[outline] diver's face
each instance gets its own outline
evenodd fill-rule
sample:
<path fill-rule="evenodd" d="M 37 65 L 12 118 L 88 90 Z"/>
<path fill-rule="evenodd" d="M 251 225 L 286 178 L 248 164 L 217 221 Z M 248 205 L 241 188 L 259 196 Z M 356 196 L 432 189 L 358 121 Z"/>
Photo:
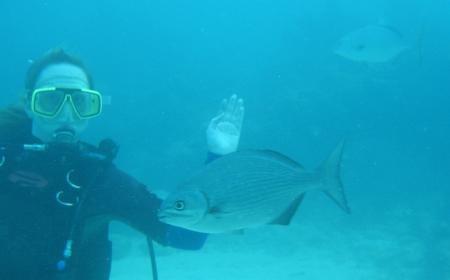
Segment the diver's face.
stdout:
<path fill-rule="evenodd" d="M 41 116 L 31 111 L 29 102 L 28 101 L 27 112 L 32 121 L 32 134 L 45 143 L 54 142 L 74 143 L 78 141 L 81 133 L 87 128 L 88 122 L 86 119 L 80 119 L 74 111 L 70 103 L 66 102 L 63 106 L 62 110 L 53 118 L 49 118 Z M 36 82 L 35 88 L 52 87 L 73 88 L 78 89 L 85 88 L 89 88 L 88 78 L 85 72 L 80 68 L 71 64 L 63 63 L 59 64 L 50 65 L 43 69 Z"/>

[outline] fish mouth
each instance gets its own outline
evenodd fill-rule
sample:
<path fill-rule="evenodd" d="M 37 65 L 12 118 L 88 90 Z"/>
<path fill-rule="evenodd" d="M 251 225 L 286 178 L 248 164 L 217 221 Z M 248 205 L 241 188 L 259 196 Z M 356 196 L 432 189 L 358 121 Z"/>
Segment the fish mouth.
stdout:
<path fill-rule="evenodd" d="M 160 209 L 157 214 L 158 219 L 161 221 L 166 221 L 169 217 L 169 215 L 167 215 L 166 210 L 164 210 Z"/>
<path fill-rule="evenodd" d="M 185 218 L 190 216 L 184 213 L 181 213 L 177 211 L 177 212 L 169 210 L 163 210 L 165 211 L 160 211 L 158 214 L 158 219 L 162 221 L 165 220 L 167 220 L 173 218 Z"/>
<path fill-rule="evenodd" d="M 167 224 L 171 224 L 171 220 L 172 221 L 174 217 L 170 215 L 160 214 L 162 215 L 158 215 L 158 220 L 162 222 Z"/>
<path fill-rule="evenodd" d="M 158 219 L 162 220 L 163 219 L 167 218 L 169 216 L 163 213 L 159 212 L 157 214 Z"/>

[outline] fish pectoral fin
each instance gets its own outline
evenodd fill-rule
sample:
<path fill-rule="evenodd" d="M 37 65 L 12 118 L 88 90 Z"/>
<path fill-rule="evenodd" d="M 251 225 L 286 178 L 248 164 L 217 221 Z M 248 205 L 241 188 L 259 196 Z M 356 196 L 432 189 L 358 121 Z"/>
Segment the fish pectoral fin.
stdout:
<path fill-rule="evenodd" d="M 282 214 L 269 224 L 285 225 L 289 225 L 293 217 L 297 211 L 300 205 L 304 198 L 305 194 L 302 194 L 294 200 Z"/>
<path fill-rule="evenodd" d="M 209 208 L 208 213 L 209 214 L 216 219 L 220 219 L 227 215 L 229 213 L 225 211 L 224 212 L 224 208 L 220 206 L 216 205 L 218 206 L 213 206 Z"/>

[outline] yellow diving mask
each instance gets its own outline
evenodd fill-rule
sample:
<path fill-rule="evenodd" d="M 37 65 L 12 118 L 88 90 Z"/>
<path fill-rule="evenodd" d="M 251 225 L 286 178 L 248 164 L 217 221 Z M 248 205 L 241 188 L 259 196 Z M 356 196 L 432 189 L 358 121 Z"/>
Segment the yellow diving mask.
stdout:
<path fill-rule="evenodd" d="M 31 97 L 31 111 L 46 118 L 53 118 L 57 116 L 68 101 L 72 106 L 74 113 L 81 119 L 86 119 L 95 117 L 101 114 L 102 106 L 102 95 L 97 91 L 89 89 L 66 88 L 52 87 L 47 87 L 43 88 L 38 88 L 33 91 Z"/>

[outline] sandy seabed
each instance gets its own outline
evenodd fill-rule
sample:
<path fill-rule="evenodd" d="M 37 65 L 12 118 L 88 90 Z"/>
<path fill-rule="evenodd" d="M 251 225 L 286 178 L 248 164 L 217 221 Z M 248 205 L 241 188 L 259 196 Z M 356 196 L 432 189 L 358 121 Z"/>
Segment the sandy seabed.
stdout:
<path fill-rule="evenodd" d="M 325 218 L 322 214 L 318 220 L 311 216 L 295 218 L 290 226 L 266 226 L 256 229 L 246 230 L 244 234 L 226 234 L 210 235 L 204 247 L 198 251 L 186 251 L 156 246 L 159 280 L 194 279 L 198 280 L 259 279 L 289 279 L 316 280 L 343 279 L 347 280 L 358 279 L 390 280 L 395 279 L 419 279 L 450 280 L 450 233 L 450 224 L 445 221 L 432 221 L 431 217 L 416 213 L 412 210 L 399 207 L 398 209 L 390 209 L 386 216 L 390 219 L 379 223 L 350 222 L 348 216 L 330 214 Z M 120 225 L 112 225 L 111 238 L 113 242 L 113 262 L 111 280 L 137 279 L 147 280 L 152 279 L 150 261 L 145 238 L 140 234 L 124 228 Z M 434 239 L 426 238 L 427 234 L 417 230 L 417 223 L 426 223 L 422 227 L 438 227 L 440 232 Z"/>

